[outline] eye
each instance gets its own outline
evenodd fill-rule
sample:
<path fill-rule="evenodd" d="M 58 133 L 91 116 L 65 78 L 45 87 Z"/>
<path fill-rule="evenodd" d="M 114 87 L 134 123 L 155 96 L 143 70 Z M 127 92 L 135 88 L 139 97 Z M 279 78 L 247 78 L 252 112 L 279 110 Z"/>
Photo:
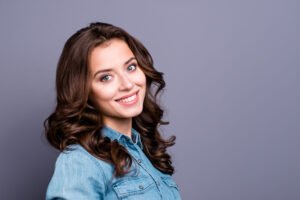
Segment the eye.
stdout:
<path fill-rule="evenodd" d="M 131 64 L 126 68 L 130 71 L 132 71 L 136 70 L 137 66 L 136 64 Z"/>
<path fill-rule="evenodd" d="M 103 82 L 109 81 L 112 77 L 109 75 L 104 75 L 100 77 L 100 81 Z"/>

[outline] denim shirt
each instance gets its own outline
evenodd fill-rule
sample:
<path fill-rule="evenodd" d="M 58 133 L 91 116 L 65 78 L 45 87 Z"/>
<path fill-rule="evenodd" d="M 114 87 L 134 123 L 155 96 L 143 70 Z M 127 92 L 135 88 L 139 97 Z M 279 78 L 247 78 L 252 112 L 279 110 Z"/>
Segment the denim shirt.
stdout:
<path fill-rule="evenodd" d="M 142 150 L 143 148 L 139 133 L 134 129 L 132 129 L 132 140 L 127 136 L 116 131 L 104 125 L 102 131 L 103 137 L 108 137 L 112 140 L 117 140 L 120 144 L 124 146 L 131 155 L 133 159 L 132 165 L 128 173 L 120 178 L 113 175 L 114 171 L 113 165 L 109 163 L 96 158 L 86 151 L 83 147 L 78 144 L 69 146 L 73 149 L 60 153 L 56 161 L 54 173 L 48 186 L 46 196 L 46 200 L 103 200 L 116 200 L 120 199 L 125 200 L 181 200 L 177 185 L 170 175 L 162 173 L 153 166 Z"/>

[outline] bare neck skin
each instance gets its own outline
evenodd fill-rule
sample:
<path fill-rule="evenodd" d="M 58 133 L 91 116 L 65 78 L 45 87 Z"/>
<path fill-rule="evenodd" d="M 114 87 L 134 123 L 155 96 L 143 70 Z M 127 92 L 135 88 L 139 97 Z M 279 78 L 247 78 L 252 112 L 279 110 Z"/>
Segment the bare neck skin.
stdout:
<path fill-rule="evenodd" d="M 124 119 L 120 119 L 108 120 L 105 118 L 103 118 L 103 122 L 104 124 L 118 132 L 123 134 L 131 138 L 132 122 L 132 118 Z"/>

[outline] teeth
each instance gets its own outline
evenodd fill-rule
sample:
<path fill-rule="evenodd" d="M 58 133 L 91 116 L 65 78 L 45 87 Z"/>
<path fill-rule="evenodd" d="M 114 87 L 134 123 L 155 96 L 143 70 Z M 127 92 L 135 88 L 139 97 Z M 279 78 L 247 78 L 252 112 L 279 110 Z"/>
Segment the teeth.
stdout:
<path fill-rule="evenodd" d="M 136 94 L 132 96 L 124 99 L 118 100 L 119 102 L 123 102 L 127 103 L 132 101 L 136 98 Z"/>

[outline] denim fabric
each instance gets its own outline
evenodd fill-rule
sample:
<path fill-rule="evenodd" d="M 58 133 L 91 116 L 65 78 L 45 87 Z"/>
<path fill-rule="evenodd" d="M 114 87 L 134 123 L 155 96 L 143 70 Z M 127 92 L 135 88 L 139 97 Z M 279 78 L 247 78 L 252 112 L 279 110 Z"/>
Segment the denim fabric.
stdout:
<path fill-rule="evenodd" d="M 90 154 L 80 145 L 70 145 L 72 150 L 61 153 L 57 159 L 53 176 L 48 186 L 46 196 L 46 200 L 62 199 L 67 200 L 116 200 L 120 199 L 127 200 L 181 200 L 177 185 L 170 175 L 162 173 L 153 166 L 142 150 L 142 145 L 139 133 L 132 128 L 132 140 L 128 137 L 106 126 L 102 130 L 102 134 L 112 140 L 116 140 L 128 150 L 133 159 L 133 163 L 129 171 L 125 176 L 117 178 L 113 176 L 114 169 L 112 165 L 96 158 Z"/>

